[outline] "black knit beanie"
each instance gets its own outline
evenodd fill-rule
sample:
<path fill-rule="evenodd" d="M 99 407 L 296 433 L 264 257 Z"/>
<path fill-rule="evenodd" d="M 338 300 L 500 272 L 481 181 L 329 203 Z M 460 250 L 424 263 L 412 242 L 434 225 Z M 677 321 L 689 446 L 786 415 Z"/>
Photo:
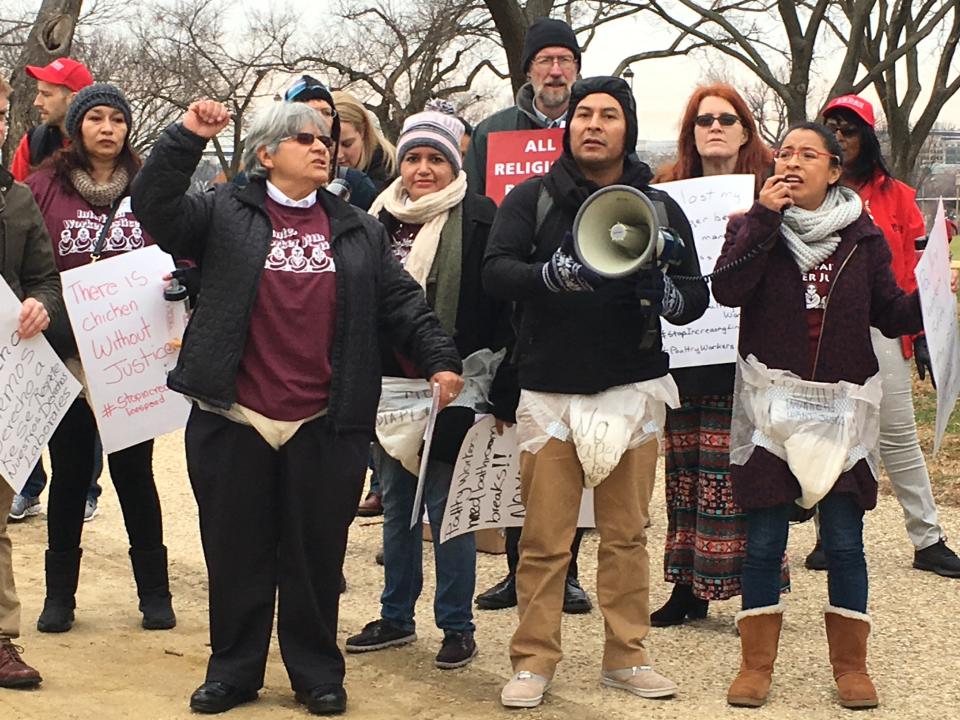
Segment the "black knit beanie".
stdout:
<path fill-rule="evenodd" d="M 88 111 L 97 106 L 106 106 L 116 109 L 123 113 L 128 129 L 128 136 L 132 129 L 132 116 L 130 106 L 122 91 L 114 85 L 103 83 L 96 83 L 78 91 L 69 105 L 65 120 L 65 127 L 69 137 L 78 137 L 83 118 Z"/>
<path fill-rule="evenodd" d="M 570 49 L 574 56 L 579 70 L 581 62 L 581 51 L 575 33 L 567 23 L 559 19 L 539 18 L 532 23 L 528 29 L 525 37 L 522 55 L 522 66 L 525 73 L 529 71 L 529 67 L 536 54 L 542 49 L 548 47 L 564 47 Z"/>
<path fill-rule="evenodd" d="M 626 81 L 621 78 L 609 76 L 597 76 L 577 80 L 572 87 L 570 100 L 566 117 L 566 127 L 563 138 L 563 147 L 566 154 L 571 155 L 569 135 L 571 122 L 578 104 L 588 95 L 598 93 L 608 94 L 616 99 L 621 106 L 625 117 L 626 129 L 624 151 L 626 156 L 635 152 L 638 134 L 638 122 L 636 105 L 633 93 Z"/>

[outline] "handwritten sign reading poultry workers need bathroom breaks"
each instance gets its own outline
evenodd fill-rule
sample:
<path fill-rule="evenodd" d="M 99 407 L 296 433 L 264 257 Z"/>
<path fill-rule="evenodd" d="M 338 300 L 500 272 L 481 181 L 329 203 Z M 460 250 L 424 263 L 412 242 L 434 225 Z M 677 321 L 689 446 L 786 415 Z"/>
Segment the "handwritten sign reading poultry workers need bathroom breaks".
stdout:
<path fill-rule="evenodd" d="M 80 390 L 80 385 L 72 376 L 42 335 L 25 340 L 17 332 L 21 302 L 6 283 L 0 278 L 0 476 L 17 492 L 21 491 L 47 443 Z"/>
<path fill-rule="evenodd" d="M 154 245 L 62 273 L 63 294 L 79 349 L 91 402 L 106 453 L 114 452 L 183 427 L 189 411 L 189 403 L 180 395 L 166 388 L 166 375 L 176 362 L 178 349 L 172 341 L 167 323 L 168 302 L 163 299 L 164 275 L 173 269 L 173 259 Z"/>

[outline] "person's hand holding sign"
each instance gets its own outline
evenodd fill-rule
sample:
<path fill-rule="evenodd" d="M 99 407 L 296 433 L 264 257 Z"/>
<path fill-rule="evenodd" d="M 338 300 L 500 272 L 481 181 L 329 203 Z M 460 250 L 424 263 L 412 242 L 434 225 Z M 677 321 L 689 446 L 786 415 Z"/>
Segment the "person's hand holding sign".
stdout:
<path fill-rule="evenodd" d="M 22 304 L 19 316 L 19 324 L 17 332 L 22 339 L 29 339 L 35 336 L 49 327 L 50 321 L 47 311 L 43 304 L 34 298 L 26 298 Z"/>

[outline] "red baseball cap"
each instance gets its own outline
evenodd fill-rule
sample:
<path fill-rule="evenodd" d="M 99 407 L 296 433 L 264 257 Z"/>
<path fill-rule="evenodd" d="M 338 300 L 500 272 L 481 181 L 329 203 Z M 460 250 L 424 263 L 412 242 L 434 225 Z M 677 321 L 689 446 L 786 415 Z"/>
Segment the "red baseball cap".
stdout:
<path fill-rule="evenodd" d="M 875 116 L 872 104 L 868 101 L 857 95 L 845 95 L 832 99 L 824 109 L 822 114 L 825 116 L 832 110 L 837 109 L 847 109 L 853 112 L 859 117 L 871 128 L 875 128 Z"/>
<path fill-rule="evenodd" d="M 94 83 L 93 78 L 86 66 L 79 62 L 67 57 L 56 59 L 45 67 L 29 66 L 24 67 L 26 74 L 37 80 L 64 86 L 75 92 Z"/>

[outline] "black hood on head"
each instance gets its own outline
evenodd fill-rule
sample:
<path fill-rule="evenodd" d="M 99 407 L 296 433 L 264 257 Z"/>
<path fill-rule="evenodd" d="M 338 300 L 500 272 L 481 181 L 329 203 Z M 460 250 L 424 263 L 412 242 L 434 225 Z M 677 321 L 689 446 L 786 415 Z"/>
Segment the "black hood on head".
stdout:
<path fill-rule="evenodd" d="M 627 156 L 635 153 L 638 134 L 638 124 L 635 100 L 632 91 L 626 81 L 618 77 L 606 76 L 597 76 L 577 80 L 571 90 L 571 95 L 566 117 L 566 127 L 563 138 L 563 148 L 565 154 L 572 156 L 569 137 L 571 121 L 577 106 L 587 95 L 598 93 L 605 93 L 615 98 L 621 106 L 626 120 L 626 132 L 624 152 Z"/>

